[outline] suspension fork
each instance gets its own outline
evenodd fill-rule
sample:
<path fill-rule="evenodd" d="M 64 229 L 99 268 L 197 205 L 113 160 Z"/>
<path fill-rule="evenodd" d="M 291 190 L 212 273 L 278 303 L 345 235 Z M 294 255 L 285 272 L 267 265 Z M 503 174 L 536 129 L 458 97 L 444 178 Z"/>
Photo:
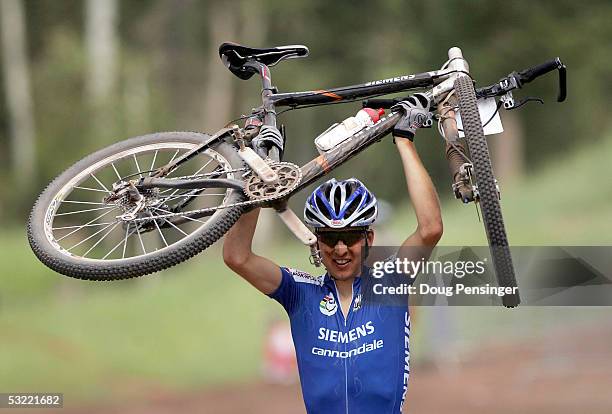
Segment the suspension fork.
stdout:
<path fill-rule="evenodd" d="M 457 76 L 468 76 L 469 72 L 469 66 L 467 62 L 463 57 L 462 52 L 459 48 L 454 47 L 448 50 L 448 68 L 459 72 L 455 75 L 448 78 L 433 89 L 433 93 L 434 97 L 438 103 L 437 112 L 441 120 L 441 125 L 446 143 L 445 154 L 448 161 L 449 168 L 453 182 L 453 190 L 456 197 L 466 203 L 474 200 L 474 194 L 470 181 L 471 166 L 466 156 L 467 150 L 464 141 L 459 140 L 459 135 L 455 116 L 458 105 L 458 100 L 457 96 L 454 92 L 454 83 Z M 442 94 L 448 92 L 445 96 Z"/>
<path fill-rule="evenodd" d="M 456 198 L 461 199 L 465 204 L 474 200 L 474 194 L 470 182 L 469 160 L 466 159 L 467 150 L 464 141 L 460 140 L 455 116 L 456 114 L 455 108 L 458 106 L 458 99 L 455 94 L 452 94 L 442 103 L 438 107 L 437 111 L 440 117 L 442 129 L 446 143 L 445 154 L 447 159 L 452 180 L 452 187 Z"/>

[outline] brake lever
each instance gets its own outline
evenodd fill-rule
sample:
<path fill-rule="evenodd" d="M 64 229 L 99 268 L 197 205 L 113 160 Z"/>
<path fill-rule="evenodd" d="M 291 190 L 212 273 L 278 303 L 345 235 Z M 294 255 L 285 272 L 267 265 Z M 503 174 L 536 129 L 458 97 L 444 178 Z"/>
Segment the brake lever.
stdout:
<path fill-rule="evenodd" d="M 558 67 L 559 81 L 559 93 L 557 98 L 557 102 L 561 102 L 565 101 L 567 95 L 566 90 L 566 67 L 559 59 L 559 62 L 560 66 Z"/>
<path fill-rule="evenodd" d="M 540 104 L 544 104 L 544 102 L 542 99 L 535 97 L 526 97 L 526 98 L 515 101 L 513 106 L 511 107 L 507 107 L 504 105 L 507 110 L 517 109 L 518 108 L 529 102 L 539 102 Z"/>

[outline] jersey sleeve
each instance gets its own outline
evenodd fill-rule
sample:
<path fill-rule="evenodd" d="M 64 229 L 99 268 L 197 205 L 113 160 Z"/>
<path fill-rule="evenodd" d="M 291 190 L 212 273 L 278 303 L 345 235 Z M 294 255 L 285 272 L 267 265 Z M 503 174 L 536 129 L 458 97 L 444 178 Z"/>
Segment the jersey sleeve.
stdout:
<path fill-rule="evenodd" d="M 290 268 L 285 267 L 281 267 L 282 278 L 279 287 L 272 293 L 267 296 L 277 301 L 284 307 L 288 314 L 291 314 L 302 304 L 305 293 L 306 286 L 310 284 L 318 284 L 317 278 L 305 272 Z"/>

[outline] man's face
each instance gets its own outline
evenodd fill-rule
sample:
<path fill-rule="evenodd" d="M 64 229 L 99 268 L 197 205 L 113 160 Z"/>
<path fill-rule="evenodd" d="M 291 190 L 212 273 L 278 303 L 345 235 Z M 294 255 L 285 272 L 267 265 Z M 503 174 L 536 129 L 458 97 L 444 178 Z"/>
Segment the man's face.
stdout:
<path fill-rule="evenodd" d="M 355 277 L 359 275 L 361 271 L 362 261 L 362 250 L 366 242 L 366 237 L 369 246 L 372 245 L 374 237 L 373 231 L 362 229 L 320 229 L 317 234 L 322 261 L 328 272 L 332 276 L 337 280 L 347 280 Z"/>

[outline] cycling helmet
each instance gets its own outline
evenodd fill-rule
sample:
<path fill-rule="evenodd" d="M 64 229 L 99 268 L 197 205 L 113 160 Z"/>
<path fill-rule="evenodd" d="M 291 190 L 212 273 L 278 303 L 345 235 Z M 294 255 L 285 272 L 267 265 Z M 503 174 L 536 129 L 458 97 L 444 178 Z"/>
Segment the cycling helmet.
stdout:
<path fill-rule="evenodd" d="M 317 188 L 307 199 L 304 210 L 304 217 L 306 224 L 316 228 L 326 227 L 330 228 L 363 227 L 370 226 L 376 219 L 378 213 L 376 197 L 358 179 L 352 178 L 346 180 L 338 181 L 334 179 L 328 180 Z"/>

